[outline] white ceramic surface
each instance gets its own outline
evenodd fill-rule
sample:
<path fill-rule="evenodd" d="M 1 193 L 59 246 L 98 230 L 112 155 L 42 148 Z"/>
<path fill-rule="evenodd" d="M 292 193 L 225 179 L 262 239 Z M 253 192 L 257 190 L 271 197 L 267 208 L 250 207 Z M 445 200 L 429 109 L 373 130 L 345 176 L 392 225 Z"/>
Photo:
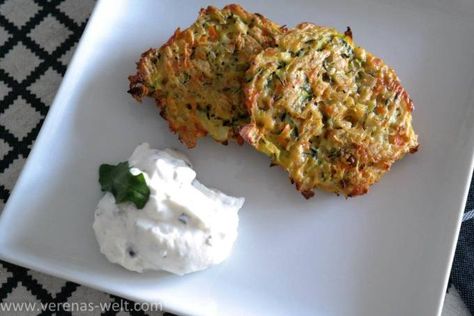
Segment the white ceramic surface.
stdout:
<path fill-rule="evenodd" d="M 292 0 L 257 1 L 241 1 L 245 8 L 262 13 L 280 23 L 291 26 L 300 21 L 310 21 L 344 30 L 350 24 L 356 42 L 381 57 L 395 68 L 415 103 L 414 123 L 421 145 L 420 152 L 403 159 L 365 196 L 349 199 L 318 192 L 314 199 L 307 201 L 291 186 L 285 173 L 277 168 L 268 169 L 268 159 L 247 146 L 223 146 L 204 139 L 195 150 L 186 150 L 169 131 L 150 100 L 138 105 L 127 93 L 127 76 L 135 71 L 135 62 L 142 51 L 162 44 L 178 26 L 186 27 L 194 20 L 200 7 L 209 4 L 199 1 L 164 0 L 124 1 L 103 0 L 98 3 L 37 141 L 0 220 L 0 257 L 9 261 L 126 297 L 139 300 L 160 301 L 166 309 L 188 314 L 246 315 L 395 315 L 433 316 L 440 311 L 472 168 L 474 141 L 474 2 L 467 0 L 449 1 L 328 1 Z M 201 273 L 180 277 L 165 273 L 134 274 L 109 263 L 100 253 L 91 227 L 94 209 L 101 195 L 97 181 L 99 163 L 125 161 L 136 145 L 145 141 L 158 148 L 175 147 L 190 156 L 202 182 L 236 196 L 246 196 L 246 203 L 241 211 L 240 235 L 231 258 L 226 263 Z"/>

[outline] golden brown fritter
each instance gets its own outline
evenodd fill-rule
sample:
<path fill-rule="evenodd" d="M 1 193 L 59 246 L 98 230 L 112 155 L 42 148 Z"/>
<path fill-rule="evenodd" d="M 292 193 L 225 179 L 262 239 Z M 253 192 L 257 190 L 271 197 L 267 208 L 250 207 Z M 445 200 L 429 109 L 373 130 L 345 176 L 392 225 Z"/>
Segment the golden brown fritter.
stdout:
<path fill-rule="evenodd" d="M 249 67 L 250 59 L 265 48 L 275 46 L 275 36 L 284 32 L 283 28 L 258 14 L 251 14 L 238 5 L 233 4 L 225 7 L 221 10 L 211 6 L 201 11 L 196 22 L 183 31 L 177 29 L 174 35 L 160 49 L 151 49 L 144 53 L 137 65 L 137 74 L 129 77 L 131 94 L 139 101 L 145 96 L 154 97 L 161 110 L 161 114 L 169 123 L 170 129 L 178 134 L 180 140 L 190 148 L 195 146 L 198 138 L 208 134 L 219 142 L 226 143 L 230 138 L 242 143 L 239 133 L 240 128 L 250 120 L 244 104 L 242 86 L 245 72 Z"/>
<path fill-rule="evenodd" d="M 314 188 L 351 196 L 365 194 L 373 183 L 377 182 L 396 160 L 401 159 L 407 152 L 415 152 L 418 146 L 417 137 L 412 126 L 413 103 L 401 85 L 395 72 L 380 59 L 353 44 L 350 31 L 340 35 L 335 29 L 303 23 L 279 38 L 276 48 L 267 48 L 256 56 L 247 74 L 248 83 L 245 89 L 246 102 L 252 121 L 241 130 L 242 137 L 259 151 L 271 157 L 273 164 L 277 164 L 287 170 L 291 179 L 306 198 L 312 197 Z"/>

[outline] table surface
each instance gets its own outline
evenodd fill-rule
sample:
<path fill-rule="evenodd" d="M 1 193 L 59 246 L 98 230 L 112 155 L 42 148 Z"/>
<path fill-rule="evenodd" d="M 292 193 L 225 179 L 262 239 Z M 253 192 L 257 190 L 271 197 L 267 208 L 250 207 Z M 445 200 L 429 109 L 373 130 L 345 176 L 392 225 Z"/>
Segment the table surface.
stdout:
<path fill-rule="evenodd" d="M 28 0 L 0 0 L 0 213 L 12 189 L 44 120 L 61 80 L 95 3 L 93 0 L 53 0 L 48 2 Z M 131 307 L 130 301 L 70 282 L 0 261 L 0 303 L 15 302 L 45 303 L 50 302 L 84 302 L 96 304 L 116 302 L 124 306 L 127 301 Z M 466 316 L 470 315 L 455 288 L 451 287 L 446 296 L 442 316 Z M 120 312 L 120 315 L 143 315 L 142 311 Z M 153 312 L 146 315 L 163 315 L 159 312 Z M 101 314 L 98 310 L 91 314 Z"/>

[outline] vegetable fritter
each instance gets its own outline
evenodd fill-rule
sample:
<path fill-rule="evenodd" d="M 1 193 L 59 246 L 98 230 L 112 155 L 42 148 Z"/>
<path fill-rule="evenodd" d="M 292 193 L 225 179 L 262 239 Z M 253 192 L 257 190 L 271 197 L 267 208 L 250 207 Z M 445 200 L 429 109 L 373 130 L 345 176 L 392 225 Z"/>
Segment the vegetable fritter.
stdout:
<path fill-rule="evenodd" d="M 279 165 L 288 171 L 291 180 L 306 198 L 313 196 L 315 188 L 351 196 L 365 194 L 373 183 L 377 182 L 396 160 L 400 159 L 408 152 L 414 153 L 418 147 L 417 137 L 412 126 L 413 103 L 400 83 L 395 71 L 364 49 L 353 44 L 350 29 L 344 34 L 338 33 L 335 29 L 303 23 L 280 37 L 275 48 L 268 48 L 257 55 L 247 73 L 246 102 L 252 121 L 241 130 L 242 137 L 259 151 L 271 157 L 273 164 Z"/>
<path fill-rule="evenodd" d="M 275 45 L 275 36 L 284 32 L 284 28 L 257 14 L 251 14 L 238 5 L 229 5 L 220 10 L 211 6 L 201 10 L 196 22 L 183 31 L 178 28 L 172 37 L 160 49 L 151 49 L 144 53 L 137 65 L 137 73 L 129 77 L 130 85 L 129 93 L 140 102 L 144 96 L 153 96 L 161 110 L 161 114 L 169 123 L 170 129 L 178 134 L 180 140 L 190 148 L 195 146 L 198 138 L 208 134 L 217 141 L 225 144 L 231 138 L 243 143 L 238 130 L 250 120 L 244 104 L 244 97 L 242 86 L 245 74 L 249 67 L 251 58 L 264 49 Z"/>

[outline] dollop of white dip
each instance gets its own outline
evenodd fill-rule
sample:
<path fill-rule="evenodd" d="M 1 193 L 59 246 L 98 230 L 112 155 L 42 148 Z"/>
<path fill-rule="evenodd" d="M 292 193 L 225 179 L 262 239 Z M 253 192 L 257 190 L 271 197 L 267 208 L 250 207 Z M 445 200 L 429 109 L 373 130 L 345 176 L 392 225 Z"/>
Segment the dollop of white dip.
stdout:
<path fill-rule="evenodd" d="M 189 161 L 184 155 L 170 149 L 160 150 L 152 149 L 145 143 L 137 147 L 128 161 L 133 175 L 143 173 L 150 190 L 150 197 L 143 209 L 137 209 L 134 204 L 128 202 L 116 204 L 114 196 L 107 192 L 100 201 L 95 212 L 94 231 L 102 253 L 111 261 L 133 271 L 142 272 L 146 270 L 163 270 L 180 275 L 205 269 L 212 265 L 220 263 L 228 257 L 238 233 L 238 211 L 244 203 L 244 198 L 231 197 L 215 189 L 208 188 L 196 180 L 196 174 Z"/>

